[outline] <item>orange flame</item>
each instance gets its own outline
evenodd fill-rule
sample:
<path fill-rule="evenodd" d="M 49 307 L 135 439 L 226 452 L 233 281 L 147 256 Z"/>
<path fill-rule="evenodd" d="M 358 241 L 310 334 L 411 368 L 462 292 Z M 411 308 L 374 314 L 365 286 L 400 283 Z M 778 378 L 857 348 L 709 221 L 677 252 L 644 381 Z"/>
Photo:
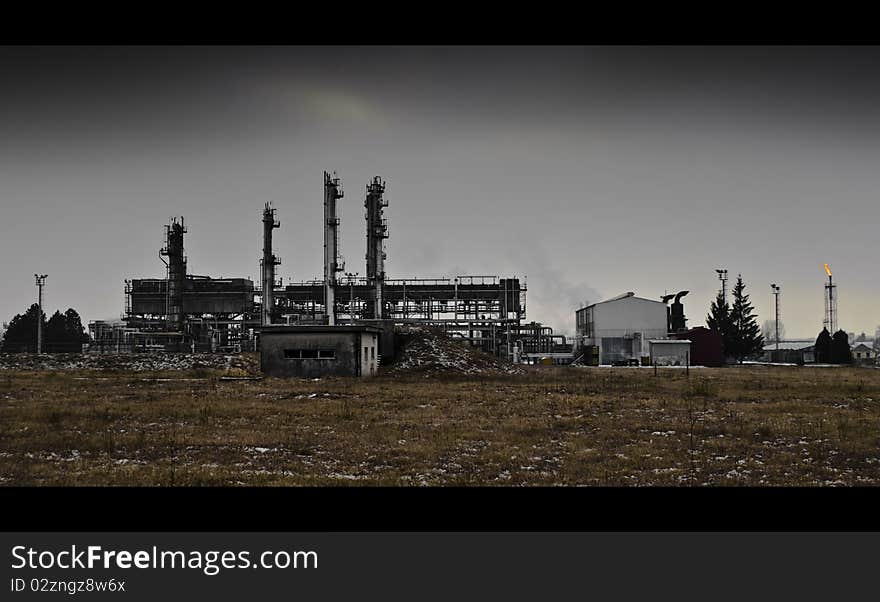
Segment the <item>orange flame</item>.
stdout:
<path fill-rule="evenodd" d="M 824 267 L 826 273 L 829 277 L 832 276 L 832 272 L 828 264 L 826 263 L 825 262 Z"/>

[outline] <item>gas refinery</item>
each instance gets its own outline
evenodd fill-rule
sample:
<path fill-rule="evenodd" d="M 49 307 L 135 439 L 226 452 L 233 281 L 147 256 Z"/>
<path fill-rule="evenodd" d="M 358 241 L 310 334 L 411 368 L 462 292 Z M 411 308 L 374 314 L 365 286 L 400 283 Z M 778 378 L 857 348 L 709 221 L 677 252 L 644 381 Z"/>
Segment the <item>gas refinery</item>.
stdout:
<path fill-rule="evenodd" d="M 133 351 L 251 351 L 259 349 L 260 332 L 276 326 L 296 327 L 315 326 L 339 327 L 370 326 L 382 331 L 380 356 L 393 356 L 393 338 L 389 335 L 395 326 L 416 325 L 440 328 L 453 337 L 465 341 L 487 353 L 524 362 L 537 355 L 572 359 L 573 346 L 542 323 L 526 320 L 526 285 L 516 276 L 462 274 L 452 278 L 392 278 L 386 272 L 388 228 L 385 212 L 390 203 L 385 197 L 386 181 L 377 176 L 368 181 L 363 198 L 365 213 L 365 276 L 348 273 L 340 251 L 338 202 L 344 197 L 343 185 L 337 174 L 323 173 L 323 281 L 282 282 L 275 274 L 282 260 L 274 253 L 273 236 L 284 235 L 278 209 L 267 202 L 262 210 L 263 244 L 259 284 L 246 277 L 221 279 L 189 273 L 185 248 L 186 223 L 183 217 L 173 218 L 165 225 L 164 242 L 158 256 L 165 264 L 166 278 L 133 278 L 125 280 L 125 308 L 122 323 L 94 322 L 90 324 L 91 350 L 115 353 Z"/>
<path fill-rule="evenodd" d="M 575 310 L 575 336 L 570 339 L 538 321 L 526 319 L 526 281 L 511 275 L 462 274 L 454 277 L 395 278 L 388 275 L 386 246 L 389 236 L 385 180 L 378 176 L 367 182 L 363 194 L 365 237 L 363 276 L 348 271 L 340 252 L 340 202 L 345 196 L 341 180 L 335 173 L 323 172 L 323 280 L 284 281 L 276 276 L 282 260 L 275 252 L 272 239 L 284 233 L 278 209 L 267 202 L 262 209 L 262 251 L 259 283 L 246 277 L 218 278 L 190 273 L 185 250 L 185 217 L 171 218 L 164 228 L 164 240 L 157 257 L 164 263 L 166 278 L 133 278 L 124 280 L 125 308 L 120 322 L 90 322 L 88 351 L 102 353 L 165 351 L 216 353 L 258 351 L 271 336 L 274 360 L 262 349 L 265 371 L 294 375 L 375 373 L 380 365 L 394 361 L 396 331 L 405 327 L 429 327 L 491 355 L 515 363 L 602 365 L 688 365 L 720 366 L 726 362 L 719 333 L 701 326 L 688 327 L 683 302 L 687 289 L 646 299 L 629 292 Z M 824 327 L 832 334 L 837 327 L 837 294 L 830 267 L 826 264 Z M 792 357 L 779 342 L 779 285 L 772 285 L 776 309 L 775 355 L 767 355 L 768 362 Z M 727 303 L 727 269 L 718 269 L 719 297 Z M 809 346 L 798 341 L 798 363 L 811 356 Z"/>

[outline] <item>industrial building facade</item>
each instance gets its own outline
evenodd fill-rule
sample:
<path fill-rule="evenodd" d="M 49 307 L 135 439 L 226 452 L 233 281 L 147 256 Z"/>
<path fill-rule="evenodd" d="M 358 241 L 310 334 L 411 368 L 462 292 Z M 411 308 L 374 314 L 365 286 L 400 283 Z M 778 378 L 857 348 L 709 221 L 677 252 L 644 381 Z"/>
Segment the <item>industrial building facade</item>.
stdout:
<path fill-rule="evenodd" d="M 641 359 L 650 355 L 648 340 L 666 338 L 668 331 L 668 315 L 666 303 L 638 297 L 633 292 L 629 292 L 614 298 L 587 306 L 576 312 L 576 331 L 577 343 L 579 347 L 597 346 L 599 351 L 599 363 L 604 364 L 611 364 Z"/>
<path fill-rule="evenodd" d="M 289 326 L 280 325 L 263 327 L 260 331 L 261 345 L 261 368 L 264 374 L 277 377 L 293 377 L 310 378 L 330 376 L 353 376 L 362 377 L 375 376 L 378 370 L 379 360 L 378 348 L 380 329 L 368 326 Z"/>

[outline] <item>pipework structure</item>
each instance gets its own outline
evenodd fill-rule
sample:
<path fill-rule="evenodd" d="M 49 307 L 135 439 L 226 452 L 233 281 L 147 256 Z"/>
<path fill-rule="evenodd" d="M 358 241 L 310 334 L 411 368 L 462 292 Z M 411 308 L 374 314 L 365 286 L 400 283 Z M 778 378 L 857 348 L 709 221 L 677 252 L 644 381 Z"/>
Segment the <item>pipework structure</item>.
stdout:
<path fill-rule="evenodd" d="M 384 240 L 388 238 L 387 220 L 383 217 L 384 208 L 388 206 L 388 200 L 384 198 L 385 182 L 377 175 L 366 187 L 366 197 L 364 202 L 366 225 L 366 275 L 369 285 L 373 287 L 371 317 L 377 319 L 383 319 L 383 290 L 385 278 L 385 271 L 384 262 L 387 257 L 384 248 Z"/>
<path fill-rule="evenodd" d="M 327 324 L 336 325 L 336 315 L 335 290 L 337 284 L 337 272 L 344 271 L 344 262 L 340 259 L 338 248 L 340 220 L 337 215 L 337 201 L 344 196 L 339 178 L 334 173 L 333 177 L 325 170 L 324 175 L 324 294 Z"/>
<path fill-rule="evenodd" d="M 487 351 L 509 356 L 514 348 L 539 350 L 553 348 L 559 344 L 549 328 L 536 323 L 524 324 L 526 286 L 517 278 L 465 275 L 449 278 L 388 278 L 385 267 L 388 226 L 383 210 L 390 205 L 385 197 L 386 183 L 381 177 L 373 177 L 367 185 L 364 203 L 366 232 L 366 275 L 347 274 L 344 282 L 337 279 L 336 272 L 342 270 L 342 261 L 337 259 L 339 218 L 336 214 L 335 200 L 342 196 L 339 180 L 325 172 L 324 239 L 325 243 L 324 280 L 292 282 L 274 291 L 275 309 L 292 323 L 349 323 L 418 324 L 438 327 Z"/>
<path fill-rule="evenodd" d="M 261 260 L 262 301 L 261 308 L 261 326 L 273 324 L 274 298 L 273 293 L 276 286 L 275 269 L 281 263 L 280 259 L 274 254 L 272 240 L 273 230 L 280 227 L 280 222 L 275 217 L 276 211 L 268 201 L 263 210 L 263 256 Z"/>
<path fill-rule="evenodd" d="M 344 197 L 339 177 L 324 171 L 323 279 L 283 283 L 276 279 L 276 267 L 281 264 L 273 248 L 274 229 L 281 227 L 271 203 L 266 203 L 262 211 L 263 247 L 259 290 L 248 278 L 218 279 L 188 274 L 183 242 L 186 231 L 182 217 L 165 226 L 165 244 L 159 254 L 166 266 L 166 278 L 125 280 L 125 317 L 124 340 L 104 342 L 107 349 L 130 350 L 230 351 L 256 349 L 258 328 L 283 322 L 292 325 L 337 325 L 342 323 L 378 326 L 389 333 L 394 325 L 424 325 L 439 328 L 487 352 L 509 357 L 515 352 L 549 354 L 567 351 L 563 335 L 554 335 L 552 329 L 537 322 L 526 323 L 526 283 L 518 278 L 493 275 L 464 275 L 442 278 L 388 278 L 385 267 L 388 226 L 384 213 L 386 182 L 377 176 L 366 185 L 365 209 L 366 229 L 366 276 L 349 273 L 345 279 L 338 279 L 345 263 L 340 254 L 339 199 Z"/>
<path fill-rule="evenodd" d="M 187 231 L 182 217 L 172 219 L 165 227 L 164 245 L 158 253 L 166 268 L 166 278 L 125 279 L 125 299 L 124 328 L 112 329 L 112 340 L 101 342 L 100 349 L 123 351 L 235 351 L 255 348 L 253 330 L 259 327 L 261 318 L 255 300 L 256 291 L 252 280 L 245 278 L 219 279 L 187 273 L 187 261 L 184 251 L 184 235 Z"/>

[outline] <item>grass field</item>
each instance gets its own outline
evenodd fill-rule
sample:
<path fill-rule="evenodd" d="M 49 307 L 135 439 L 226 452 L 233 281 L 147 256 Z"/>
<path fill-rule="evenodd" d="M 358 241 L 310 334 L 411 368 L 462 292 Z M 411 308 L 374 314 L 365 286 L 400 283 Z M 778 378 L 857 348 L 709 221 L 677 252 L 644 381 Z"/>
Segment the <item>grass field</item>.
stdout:
<path fill-rule="evenodd" d="M 161 373 L 0 371 L 0 485 L 395 485 L 877 485 L 880 481 L 880 369 L 744 367 L 683 370 L 618 369 L 544 367 L 519 376 L 455 378 L 387 377 L 363 380 L 221 380 L 224 371 L 203 369 Z"/>

